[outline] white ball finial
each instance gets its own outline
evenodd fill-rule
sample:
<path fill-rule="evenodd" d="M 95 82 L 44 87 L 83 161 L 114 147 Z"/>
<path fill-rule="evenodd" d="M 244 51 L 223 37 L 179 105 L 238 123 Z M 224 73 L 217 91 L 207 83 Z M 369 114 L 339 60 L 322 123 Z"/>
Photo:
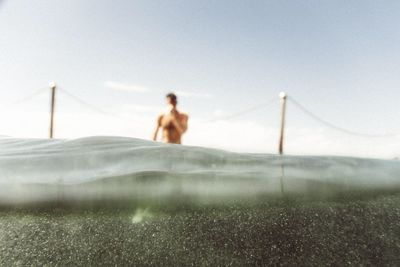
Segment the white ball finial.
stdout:
<path fill-rule="evenodd" d="M 49 84 L 50 88 L 55 88 L 56 87 L 56 83 L 54 82 L 50 82 Z"/>
<path fill-rule="evenodd" d="M 284 92 L 280 92 L 279 97 L 282 98 L 282 99 L 287 97 L 287 94 Z"/>

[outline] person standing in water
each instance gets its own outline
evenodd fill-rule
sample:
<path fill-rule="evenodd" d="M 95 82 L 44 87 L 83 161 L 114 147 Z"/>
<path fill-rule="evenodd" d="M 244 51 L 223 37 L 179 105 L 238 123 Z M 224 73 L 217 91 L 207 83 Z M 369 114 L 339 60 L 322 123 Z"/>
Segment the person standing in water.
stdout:
<path fill-rule="evenodd" d="M 174 93 L 170 93 L 166 95 L 167 112 L 158 116 L 157 121 L 156 128 L 153 134 L 153 140 L 156 141 L 159 130 L 162 128 L 162 141 L 166 143 L 181 144 L 181 137 L 186 131 L 188 127 L 188 115 L 184 113 L 179 112 L 176 107 L 177 105 L 177 97 Z"/>

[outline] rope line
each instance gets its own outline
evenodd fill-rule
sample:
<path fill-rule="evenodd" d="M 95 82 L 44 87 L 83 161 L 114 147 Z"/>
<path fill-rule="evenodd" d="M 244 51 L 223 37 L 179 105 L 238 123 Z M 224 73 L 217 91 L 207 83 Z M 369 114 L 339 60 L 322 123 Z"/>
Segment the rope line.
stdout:
<path fill-rule="evenodd" d="M 21 104 L 22 103 L 29 101 L 44 93 L 49 89 L 47 88 L 40 88 L 32 93 L 13 102 L 2 106 L 0 106 L 0 110 L 3 110 L 10 107 Z"/>
<path fill-rule="evenodd" d="M 106 116 L 113 117 L 122 121 L 129 124 L 133 123 L 140 124 L 143 122 L 130 118 L 129 119 L 117 114 L 110 112 L 91 104 L 88 102 L 77 96 L 62 88 L 58 87 L 57 90 L 58 90 L 63 94 L 73 100 L 77 102 L 87 108 L 93 111 Z"/>
<path fill-rule="evenodd" d="M 71 93 L 62 88 L 58 88 L 60 87 L 56 88 L 62 93 L 71 99 L 92 110 L 98 113 L 100 113 L 104 115 L 115 117 L 120 119 L 124 119 L 118 115 L 104 110 L 98 107 L 93 105 Z"/>
<path fill-rule="evenodd" d="M 235 113 L 209 120 L 204 121 L 201 123 L 212 123 L 224 120 L 231 120 L 251 112 L 265 108 L 270 107 L 270 103 L 271 104 L 277 100 L 277 97 L 274 97 L 269 100 L 264 102 L 247 108 Z"/>
<path fill-rule="evenodd" d="M 340 132 L 350 135 L 367 138 L 378 138 L 391 137 L 395 137 L 400 135 L 399 133 L 379 134 L 373 134 L 361 133 L 346 129 L 336 125 L 318 116 L 306 108 L 294 99 L 292 97 L 288 97 L 288 100 L 304 113 L 309 116 L 316 121 L 328 127 Z"/>

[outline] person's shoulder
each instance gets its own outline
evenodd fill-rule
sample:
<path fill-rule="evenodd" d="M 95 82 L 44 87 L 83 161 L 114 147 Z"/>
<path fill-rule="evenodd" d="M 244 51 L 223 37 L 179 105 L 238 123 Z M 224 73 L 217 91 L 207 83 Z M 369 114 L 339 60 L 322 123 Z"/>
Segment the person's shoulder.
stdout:
<path fill-rule="evenodd" d="M 157 116 L 157 121 L 159 122 L 163 119 L 165 114 L 161 113 Z"/>
<path fill-rule="evenodd" d="M 184 112 L 180 112 L 180 116 L 185 119 L 188 119 L 189 117 L 189 115 L 188 114 Z"/>

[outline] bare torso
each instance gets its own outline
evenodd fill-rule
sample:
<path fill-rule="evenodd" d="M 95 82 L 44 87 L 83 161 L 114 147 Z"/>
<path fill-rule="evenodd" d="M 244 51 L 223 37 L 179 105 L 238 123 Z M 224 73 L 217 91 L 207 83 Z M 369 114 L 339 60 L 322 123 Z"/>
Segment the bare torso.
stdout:
<path fill-rule="evenodd" d="M 181 135 L 177 130 L 173 124 L 172 121 L 171 115 L 162 115 L 161 123 L 162 131 L 162 138 L 163 142 L 170 143 L 181 144 Z"/>
<path fill-rule="evenodd" d="M 164 114 L 159 116 L 158 121 L 159 126 L 162 128 L 162 141 L 168 143 L 181 144 L 181 138 L 184 131 L 186 131 L 187 125 L 188 116 L 187 115 L 182 113 L 176 112 L 177 113 L 168 114 Z M 177 128 L 177 122 L 181 128 L 183 128 L 183 131 L 178 129 Z"/>

